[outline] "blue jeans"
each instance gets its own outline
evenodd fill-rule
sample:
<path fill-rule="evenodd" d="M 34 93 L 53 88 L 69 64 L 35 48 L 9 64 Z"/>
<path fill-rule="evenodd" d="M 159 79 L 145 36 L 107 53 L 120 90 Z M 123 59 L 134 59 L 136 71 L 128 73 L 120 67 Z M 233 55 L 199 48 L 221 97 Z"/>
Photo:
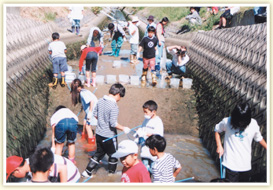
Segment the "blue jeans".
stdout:
<path fill-rule="evenodd" d="M 78 127 L 78 123 L 75 119 L 71 118 L 65 118 L 58 122 L 58 123 L 55 127 L 55 141 L 58 143 L 64 143 L 66 136 L 67 138 L 67 142 L 70 143 L 74 143 L 76 140 L 77 131 Z"/>
<path fill-rule="evenodd" d="M 80 28 L 80 20 L 78 19 L 73 19 L 72 23 L 72 27 L 76 27 Z"/>
<path fill-rule="evenodd" d="M 166 42 L 161 41 L 161 45 L 160 47 L 158 43 L 157 46 L 158 54 L 156 56 L 156 63 L 155 70 L 158 71 L 160 70 L 160 66 L 161 58 L 163 54 L 163 50 L 164 44 Z"/>
<path fill-rule="evenodd" d="M 175 66 L 173 62 L 171 61 L 167 61 L 166 64 L 167 73 L 170 75 L 173 73 L 176 74 L 181 75 L 185 74 L 186 70 L 186 66 L 185 65 L 181 66 Z"/>

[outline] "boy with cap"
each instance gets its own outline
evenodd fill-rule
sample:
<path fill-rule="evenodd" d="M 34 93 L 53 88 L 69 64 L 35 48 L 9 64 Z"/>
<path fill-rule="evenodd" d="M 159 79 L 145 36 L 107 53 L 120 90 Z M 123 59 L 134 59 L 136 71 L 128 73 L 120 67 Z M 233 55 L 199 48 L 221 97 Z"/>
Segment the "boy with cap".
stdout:
<path fill-rule="evenodd" d="M 137 28 L 139 22 L 138 17 L 133 17 L 132 21 L 130 22 L 128 22 L 128 28 L 130 36 L 130 42 L 129 40 L 131 48 L 130 57 L 130 63 L 135 64 L 137 64 L 137 60 L 136 56 L 138 48 L 139 38 L 139 31 L 138 26 Z"/>
<path fill-rule="evenodd" d="M 149 23 L 147 24 L 146 29 L 144 36 L 145 37 L 149 36 L 148 35 L 148 29 L 150 26 L 154 26 L 152 27 L 156 28 L 156 25 L 154 21 L 154 16 L 150 15 L 147 20 L 148 20 Z"/>
<path fill-rule="evenodd" d="M 122 172 L 121 182 L 130 183 L 135 183 L 144 182 L 148 183 L 151 182 L 150 176 L 149 173 L 143 163 L 137 158 L 138 156 L 138 148 L 137 144 L 133 141 L 129 140 L 124 140 L 120 143 L 119 143 L 117 152 L 112 155 L 113 157 L 120 158 L 121 163 L 124 165 Z"/>

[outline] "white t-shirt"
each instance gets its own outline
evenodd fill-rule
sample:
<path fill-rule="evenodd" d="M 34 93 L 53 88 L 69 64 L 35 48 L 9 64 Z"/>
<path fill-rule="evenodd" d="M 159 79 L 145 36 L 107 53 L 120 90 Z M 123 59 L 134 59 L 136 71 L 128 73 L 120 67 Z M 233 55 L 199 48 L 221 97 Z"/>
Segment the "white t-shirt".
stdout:
<path fill-rule="evenodd" d="M 130 36 L 130 40 L 129 43 L 132 44 L 138 44 L 139 42 L 139 31 L 138 27 L 130 22 L 128 29 L 129 31 Z M 132 32 L 133 32 L 136 31 L 133 35 L 132 36 Z"/>
<path fill-rule="evenodd" d="M 68 118 L 74 118 L 78 123 L 78 118 L 70 109 L 66 108 L 63 108 L 59 110 L 53 114 L 50 120 L 51 126 L 55 124 L 57 125 L 59 122 L 60 121 L 63 119 Z"/>
<path fill-rule="evenodd" d="M 189 56 L 186 54 L 183 58 L 182 56 L 182 61 L 179 65 L 178 61 L 177 50 L 175 49 L 169 50 L 169 47 L 167 47 L 167 52 L 171 54 L 173 56 L 172 60 L 173 64 L 177 67 L 180 67 L 186 64 L 189 60 Z"/>
<path fill-rule="evenodd" d="M 83 106 L 83 110 L 87 113 L 88 113 L 91 100 L 92 101 L 94 101 L 93 109 L 92 112 L 96 106 L 96 105 L 98 101 L 97 97 L 92 93 L 89 90 L 83 89 L 80 92 L 80 94 L 81 102 Z"/>
<path fill-rule="evenodd" d="M 52 52 L 51 56 L 52 58 L 61 57 L 66 57 L 65 53 L 64 51 L 66 50 L 66 46 L 65 45 L 62 41 L 57 40 L 55 41 L 54 41 L 49 44 L 48 51 L 51 51 Z"/>
<path fill-rule="evenodd" d="M 54 154 L 54 165 L 52 170 L 49 175 L 50 177 L 54 177 L 58 176 L 57 170 L 58 165 L 56 164 L 63 164 L 67 166 L 67 182 L 71 183 L 75 183 L 79 180 L 81 176 L 78 169 L 73 163 L 73 162 L 66 158 L 59 155 Z M 29 163 L 29 159 L 27 157 L 26 161 L 28 165 Z M 32 177 L 32 173 L 30 172 L 27 174 Z"/>
<path fill-rule="evenodd" d="M 232 129 L 232 127 L 230 123 L 230 116 L 229 118 L 225 118 L 219 123 L 215 126 L 215 132 L 221 133 L 221 132 L 225 131 L 224 145 L 223 164 L 225 166 L 231 170 L 236 171 L 247 171 L 251 170 L 251 154 L 252 146 L 251 146 L 253 139 L 257 142 L 260 142 L 263 138 L 260 132 L 260 129 L 255 119 L 251 119 L 251 121 L 247 128 L 242 132 L 239 132 L 238 128 L 237 130 Z"/>
<path fill-rule="evenodd" d="M 240 8 L 241 7 L 229 7 L 230 9 L 230 14 L 233 15 L 238 12 L 239 12 Z"/>
<path fill-rule="evenodd" d="M 83 18 L 82 10 L 83 12 L 84 8 L 83 6 L 72 6 L 70 7 L 69 8 L 70 12 L 71 10 L 70 17 L 70 18 L 80 20 Z"/>
<path fill-rule="evenodd" d="M 157 116 L 151 119 L 145 119 L 142 124 L 142 127 L 137 130 L 142 130 L 144 134 L 156 134 L 162 136 L 164 135 L 164 128 L 162 120 L 161 121 L 160 117 Z M 141 149 L 141 153 L 140 154 L 141 158 L 148 158 L 154 161 L 155 159 L 156 161 L 156 157 L 151 155 L 148 147 L 147 146 L 143 146 Z M 144 136 L 145 141 L 148 137 L 149 136 Z"/>

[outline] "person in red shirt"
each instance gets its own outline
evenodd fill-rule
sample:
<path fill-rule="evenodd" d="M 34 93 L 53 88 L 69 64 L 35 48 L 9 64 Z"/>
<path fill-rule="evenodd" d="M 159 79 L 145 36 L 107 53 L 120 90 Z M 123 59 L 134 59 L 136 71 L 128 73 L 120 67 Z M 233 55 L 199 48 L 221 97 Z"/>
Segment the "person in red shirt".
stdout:
<path fill-rule="evenodd" d="M 124 167 L 123 167 L 122 171 L 121 182 L 128 183 L 151 183 L 151 180 L 150 175 L 148 171 L 142 162 L 137 158 L 138 156 L 138 148 L 137 144 L 133 141 L 129 140 L 124 140 L 118 144 L 118 150 L 111 156 L 113 157 L 120 158 L 120 160 Z"/>
<path fill-rule="evenodd" d="M 92 84 L 91 84 L 94 88 L 96 85 L 96 70 L 98 58 L 98 54 L 101 54 L 102 52 L 102 47 L 87 47 L 86 45 L 82 45 L 81 47 L 81 51 L 82 53 L 79 62 L 79 69 L 80 73 L 82 71 L 83 61 L 86 60 L 86 86 L 89 87 L 90 87 L 90 69 L 92 73 Z"/>

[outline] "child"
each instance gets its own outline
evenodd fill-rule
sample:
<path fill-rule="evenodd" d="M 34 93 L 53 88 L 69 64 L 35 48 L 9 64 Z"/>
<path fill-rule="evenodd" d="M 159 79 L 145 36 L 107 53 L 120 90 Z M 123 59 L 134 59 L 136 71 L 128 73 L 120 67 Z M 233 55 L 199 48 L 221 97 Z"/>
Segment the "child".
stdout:
<path fill-rule="evenodd" d="M 81 51 L 82 53 L 79 62 L 79 69 L 80 73 L 82 71 L 83 61 L 86 60 L 86 86 L 89 87 L 90 87 L 90 69 L 91 69 L 92 75 L 92 83 L 91 85 L 94 87 L 96 87 L 96 70 L 98 59 L 98 53 L 99 55 L 102 51 L 102 47 L 89 47 L 88 49 L 86 45 L 82 45 L 81 47 Z"/>
<path fill-rule="evenodd" d="M 123 29 L 119 24 L 110 23 L 108 24 L 108 28 L 110 31 L 110 39 L 111 39 L 113 35 L 113 37 L 111 45 L 112 50 L 112 54 L 109 56 L 113 56 L 118 57 L 119 55 L 120 50 L 124 40 L 126 41 L 125 34 L 124 30 Z M 113 34 L 114 32 L 114 36 Z"/>
<path fill-rule="evenodd" d="M 77 163 L 75 161 L 75 144 L 78 126 L 78 117 L 69 109 L 64 106 L 60 105 L 55 110 L 55 111 L 50 120 L 52 128 L 52 147 L 56 149 L 55 153 L 61 156 L 64 144 L 65 139 L 67 138 L 68 148 L 68 157 L 73 163 Z"/>
<path fill-rule="evenodd" d="M 266 149 L 267 145 L 260 132 L 259 126 L 256 120 L 251 118 L 251 109 L 247 103 L 238 103 L 235 107 L 231 113 L 231 116 L 223 119 L 222 121 L 215 126 L 215 136 L 217 147 L 216 151 L 219 155 L 219 159 L 223 155 L 223 164 L 226 168 L 226 179 L 232 182 L 249 182 L 249 175 L 251 168 L 251 155 L 252 143 L 253 139 L 258 142 Z M 224 145 L 225 149 L 223 149 L 220 136 L 220 132 L 225 132 Z"/>
<path fill-rule="evenodd" d="M 71 32 L 74 33 L 76 28 L 76 35 L 79 35 L 80 31 L 80 21 L 83 17 L 83 15 L 84 7 L 82 6 L 72 6 L 70 7 L 69 8 L 69 13 L 68 18 L 71 19 L 72 24 L 71 29 L 72 29 Z"/>
<path fill-rule="evenodd" d="M 116 152 L 117 146 L 117 137 L 104 142 L 103 140 L 105 140 L 114 136 L 117 134 L 117 129 L 124 131 L 127 135 L 130 131 L 130 128 L 122 126 L 117 122 L 119 109 L 118 108 L 117 103 L 121 98 L 125 96 L 125 89 L 122 84 L 117 83 L 112 85 L 109 91 L 109 95 L 107 97 L 106 95 L 98 101 L 97 105 L 94 111 L 94 115 L 98 120 L 98 125 L 96 131 L 96 136 L 97 150 L 93 157 L 90 160 L 85 170 L 82 174 L 82 176 L 87 177 L 92 177 L 92 173 L 95 168 L 99 162 L 104 156 L 106 153 L 109 157 L 108 162 L 108 170 L 109 174 L 115 173 L 117 165 L 117 159 L 111 156 Z"/>
<path fill-rule="evenodd" d="M 152 75 L 152 84 L 154 85 L 158 84 L 157 83 L 155 72 L 155 53 L 157 48 L 158 40 L 155 36 L 155 28 L 152 26 L 148 28 L 148 36 L 143 38 L 140 43 L 137 55 L 137 59 L 138 59 L 140 51 L 143 49 L 144 49 L 143 56 L 143 71 L 141 79 L 142 82 L 145 82 L 147 78 L 147 76 L 148 68 L 150 67 Z"/>
<path fill-rule="evenodd" d="M 145 37 L 149 36 L 148 35 L 148 29 L 150 26 L 154 26 L 152 27 L 156 28 L 156 24 L 154 22 L 154 16 L 150 15 L 147 20 L 148 20 L 148 24 L 147 24 L 144 36 Z"/>
<path fill-rule="evenodd" d="M 168 153 L 164 153 L 164 151 L 166 147 L 166 142 L 165 138 L 159 135 L 152 135 L 146 140 L 145 145 L 149 147 L 149 150 L 152 156 L 156 156 L 158 158 L 157 159 L 154 163 L 152 170 L 153 176 L 153 181 L 154 183 L 158 182 L 163 183 L 171 183 L 175 182 L 175 179 L 177 175 L 178 175 L 182 168 L 179 162 L 172 155 Z"/>
<path fill-rule="evenodd" d="M 138 62 L 136 57 L 138 44 L 139 42 L 139 31 L 138 26 L 137 28 L 139 22 L 138 17 L 133 17 L 132 21 L 130 22 L 128 22 L 128 28 L 130 36 L 130 42 L 129 40 L 131 48 L 130 57 L 130 63 L 134 64 L 138 64 L 136 63 Z"/>
<path fill-rule="evenodd" d="M 164 129 L 162 121 L 156 114 L 157 110 L 157 103 L 152 100 L 148 100 L 150 101 L 145 102 L 143 106 L 144 116 L 145 118 L 142 124 L 142 127 L 138 129 L 136 133 L 138 137 L 138 143 L 139 143 L 143 145 L 146 143 L 142 142 L 142 141 L 147 139 L 150 135 L 157 134 L 163 136 L 164 134 Z M 144 164 L 149 172 L 153 172 L 151 170 L 153 162 L 157 158 L 150 154 L 149 148 L 146 146 L 142 146 L 141 149 L 141 153 L 140 155 Z"/>
<path fill-rule="evenodd" d="M 146 168 L 140 160 L 138 160 L 138 148 L 137 144 L 133 141 L 129 140 L 124 140 L 120 143 L 119 143 L 117 152 L 112 155 L 112 157 L 119 158 L 120 158 L 120 161 L 124 166 L 122 170 L 121 182 L 128 183 L 136 183 L 147 182 L 151 182 L 150 176 L 149 173 Z"/>
<path fill-rule="evenodd" d="M 165 17 L 160 21 L 161 22 L 157 24 L 156 29 L 156 36 L 158 40 L 157 49 L 156 60 L 156 64 L 155 68 L 158 75 L 160 75 L 160 69 L 161 71 L 160 66 L 161 58 L 163 54 L 163 50 L 165 42 L 164 34 L 165 34 L 164 26 L 166 26 L 168 24 L 169 20 L 167 17 Z"/>
<path fill-rule="evenodd" d="M 60 71 L 61 75 L 61 86 L 64 87 L 65 87 L 66 83 L 65 82 L 65 74 L 64 72 L 68 70 L 67 63 L 66 54 L 65 54 L 67 51 L 65 44 L 61 41 L 58 39 L 60 38 L 59 34 L 55 32 L 52 35 L 53 42 L 50 43 L 48 48 L 49 54 L 50 54 L 52 58 L 53 68 L 53 75 L 54 75 L 52 83 L 49 84 L 49 86 L 51 86 L 54 90 L 57 86 L 58 80 L 58 74 Z"/>
<path fill-rule="evenodd" d="M 48 179 L 52 166 L 54 162 L 54 158 L 53 154 L 49 148 L 40 148 L 35 150 L 34 154 L 30 156 L 29 163 L 30 169 L 32 173 L 32 177 L 31 182 L 34 183 L 48 183 L 50 182 Z"/>
<path fill-rule="evenodd" d="M 83 84 L 82 86 L 81 80 L 77 79 L 74 79 L 71 84 L 71 91 L 72 99 L 72 103 L 75 107 L 76 104 L 80 102 L 82 103 L 82 107 L 86 114 L 84 120 L 82 136 L 82 139 L 85 139 L 86 135 L 85 133 L 87 132 L 88 140 L 88 144 L 96 145 L 95 144 L 95 138 L 93 135 L 93 134 L 91 126 L 96 126 L 97 124 L 97 119 L 93 116 L 93 112 L 98 100 L 97 99 L 97 98 L 93 93 L 88 90 L 84 89 Z"/>
<path fill-rule="evenodd" d="M 187 20 L 189 20 L 190 25 L 202 25 L 202 21 L 201 17 L 200 17 L 198 12 L 196 11 L 195 7 L 190 7 L 190 11 L 191 13 L 184 18 Z"/>
<path fill-rule="evenodd" d="M 51 171 L 49 175 L 49 180 L 52 182 L 57 182 L 56 178 L 58 178 L 58 182 L 62 182 L 62 183 L 66 182 L 73 183 L 77 182 L 80 178 L 80 174 L 78 169 L 71 161 L 64 157 L 54 154 L 54 162 L 53 164 L 54 166 Z M 10 176 L 18 178 L 22 178 L 27 177 L 27 179 L 31 179 L 32 174 L 30 170 L 29 159 L 25 159 L 21 157 L 15 156 L 11 156 L 6 159 L 6 165 L 7 175 L 6 180 L 8 180 Z"/>

